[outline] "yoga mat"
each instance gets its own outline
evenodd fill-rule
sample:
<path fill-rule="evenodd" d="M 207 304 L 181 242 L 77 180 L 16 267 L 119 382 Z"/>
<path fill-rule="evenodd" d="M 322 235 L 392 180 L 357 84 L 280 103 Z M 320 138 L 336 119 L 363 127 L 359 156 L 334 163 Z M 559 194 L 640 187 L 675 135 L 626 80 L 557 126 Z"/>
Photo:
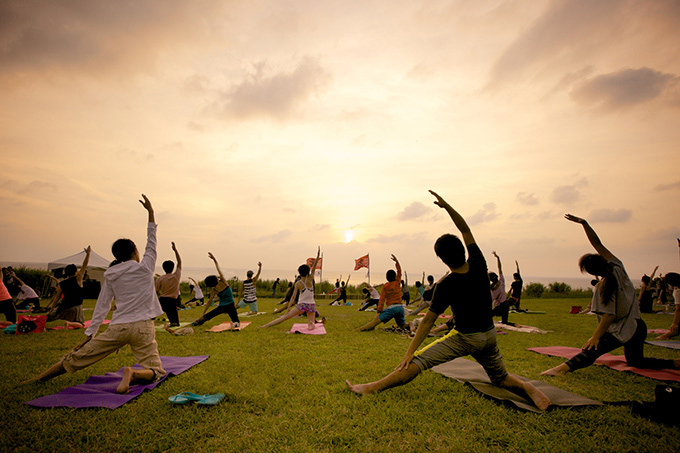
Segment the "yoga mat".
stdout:
<path fill-rule="evenodd" d="M 294 323 L 289 333 L 307 334 L 312 335 L 322 335 L 326 334 L 325 325 L 321 323 L 316 323 L 314 330 L 309 331 L 307 323 Z"/>
<path fill-rule="evenodd" d="M 45 329 L 52 330 L 62 330 L 64 329 L 71 330 L 80 329 L 77 327 L 68 327 L 68 328 L 64 326 L 57 326 L 53 327 L 48 327 Z M 86 320 L 84 323 L 84 327 L 82 328 L 88 328 L 91 324 L 91 320 Z M 102 320 L 102 324 L 108 324 L 112 321 L 108 319 Z"/>
<path fill-rule="evenodd" d="M 240 326 L 238 328 L 232 329 L 231 322 L 224 322 L 209 329 L 205 332 L 215 332 L 234 331 L 238 331 L 242 330 L 246 327 L 252 323 L 250 322 L 246 322 L 242 321 L 244 322 L 240 322 Z"/>
<path fill-rule="evenodd" d="M 457 381 L 471 386 L 476 390 L 487 396 L 525 411 L 543 413 L 528 398 L 492 384 L 483 368 L 479 363 L 463 358 L 458 358 L 448 362 L 435 366 L 432 370 Z M 518 376 L 523 382 L 529 382 L 544 393 L 551 401 L 551 406 L 567 407 L 578 406 L 589 406 L 602 405 L 603 403 L 568 392 L 541 381 L 533 380 Z"/>
<path fill-rule="evenodd" d="M 502 329 L 511 331 L 527 333 L 532 333 L 545 334 L 551 331 L 549 331 L 540 329 L 536 327 L 516 324 L 515 326 L 507 325 L 500 322 L 495 322 L 496 329 Z"/>
<path fill-rule="evenodd" d="M 663 347 L 673 349 L 680 350 L 680 341 L 646 341 L 647 344 Z"/>
<path fill-rule="evenodd" d="M 123 376 L 123 368 L 114 373 L 108 373 L 103 376 L 91 376 L 85 383 L 64 389 L 60 392 L 23 403 L 31 406 L 45 408 L 60 407 L 83 408 L 98 407 L 114 409 L 119 407 L 136 397 L 146 390 L 153 389 L 170 376 L 177 375 L 189 369 L 195 365 L 207 359 L 208 355 L 199 356 L 179 357 L 161 356 L 161 361 L 166 374 L 156 382 L 139 385 L 133 380 L 128 394 L 117 394 L 116 389 Z M 132 368 L 140 369 L 140 365 L 136 365 Z"/>
<path fill-rule="evenodd" d="M 522 310 L 524 311 L 509 310 L 510 313 L 523 314 L 546 314 L 546 312 L 544 311 Z"/>
<path fill-rule="evenodd" d="M 172 327 L 173 329 L 177 327 L 182 328 L 182 327 L 186 327 L 191 325 L 191 322 L 180 322 L 180 325 L 178 326 Z M 165 331 L 164 324 L 163 325 L 159 325 L 155 326 L 155 329 L 159 331 Z"/>
<path fill-rule="evenodd" d="M 668 329 L 648 329 L 648 334 L 657 334 L 662 335 L 670 332 L 669 331 Z"/>
<path fill-rule="evenodd" d="M 673 381 L 680 382 L 680 370 L 665 370 L 641 369 L 628 366 L 624 356 L 616 356 L 609 354 L 604 354 L 595 361 L 595 365 L 604 365 L 617 371 L 627 371 L 653 379 L 667 381 Z M 580 348 L 557 346 L 543 347 L 527 348 L 527 350 L 542 354 L 560 357 L 568 359 L 581 352 Z"/>

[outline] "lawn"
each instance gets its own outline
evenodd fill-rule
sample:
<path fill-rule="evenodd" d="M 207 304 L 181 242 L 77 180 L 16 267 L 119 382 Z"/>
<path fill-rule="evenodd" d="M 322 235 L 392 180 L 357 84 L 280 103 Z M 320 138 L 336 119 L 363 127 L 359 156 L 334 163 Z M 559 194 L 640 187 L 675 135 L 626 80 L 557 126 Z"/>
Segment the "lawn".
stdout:
<path fill-rule="evenodd" d="M 628 406 L 549 410 L 543 414 L 526 413 L 500 405 L 465 386 L 428 370 L 410 384 L 375 395 L 359 397 L 346 390 L 344 379 L 362 383 L 382 377 L 400 362 L 410 339 L 380 329 L 359 334 L 350 330 L 368 321 L 375 313 L 356 312 L 356 307 L 330 307 L 320 302 L 320 312 L 327 317 L 327 335 L 317 336 L 288 334 L 292 321 L 265 330 L 258 327 L 272 319 L 270 313 L 247 319 L 253 323 L 241 332 L 205 333 L 205 329 L 229 319 L 225 316 L 216 318 L 191 336 L 177 337 L 158 331 L 157 339 L 162 356 L 210 355 L 209 359 L 117 409 L 36 409 L 20 403 L 84 382 L 89 375 L 106 373 L 135 362 L 126 348 L 87 369 L 42 383 L 15 388 L 17 383 L 42 371 L 83 339 L 83 331 L 57 331 L 21 336 L 0 335 L 2 376 L 0 390 L 4 396 L 0 451 L 88 451 L 154 451 L 201 452 L 220 451 L 297 452 L 354 451 L 575 452 L 589 451 L 680 452 L 680 431 L 632 415 Z M 562 360 L 525 351 L 528 346 L 581 346 L 596 328 L 595 316 L 569 314 L 570 305 L 587 305 L 588 300 L 536 299 L 523 301 L 525 308 L 547 311 L 544 315 L 512 314 L 510 320 L 552 331 L 544 335 L 513 332 L 497 337 L 509 371 L 529 378 L 545 380 L 567 391 L 602 401 L 651 401 L 657 381 L 596 366 L 559 378 L 543 378 L 537 374 Z M 167 398 L 183 391 L 227 394 L 218 406 L 172 405 Z M 667 328 L 672 318 L 668 315 L 643 315 L 650 328 Z M 647 345 L 646 354 L 676 359 L 679 352 Z M 182 322 L 196 319 L 203 307 L 179 312 Z M 260 298 L 260 310 L 271 313 L 275 300 Z M 92 307 L 95 301 L 87 300 L 85 306 Z"/>

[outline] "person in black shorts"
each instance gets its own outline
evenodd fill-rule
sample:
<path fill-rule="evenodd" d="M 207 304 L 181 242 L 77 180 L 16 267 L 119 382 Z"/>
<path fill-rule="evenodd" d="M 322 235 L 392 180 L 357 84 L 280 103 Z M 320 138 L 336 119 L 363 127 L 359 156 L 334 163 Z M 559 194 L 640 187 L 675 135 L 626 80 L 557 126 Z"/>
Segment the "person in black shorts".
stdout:
<path fill-rule="evenodd" d="M 346 381 L 350 390 L 361 395 L 374 393 L 410 382 L 421 372 L 436 365 L 464 356 L 471 355 L 484 367 L 492 383 L 512 391 L 527 395 L 539 409 L 544 410 L 551 404 L 549 398 L 534 386 L 507 372 L 496 342 L 496 331 L 491 313 L 492 308 L 486 261 L 463 217 L 435 192 L 429 191 L 436 199 L 435 204 L 446 210 L 463 237 L 464 244 L 459 238 L 451 234 L 445 234 L 439 237 L 435 244 L 435 253 L 452 272 L 437 284 L 431 307 L 418 327 L 402 361 L 392 373 L 377 381 L 365 384 L 352 384 Z M 428 335 L 436 320 L 450 305 L 452 310 L 457 332 L 419 351 L 419 347 Z M 469 253 L 466 261 L 465 254 L 466 247 Z"/>

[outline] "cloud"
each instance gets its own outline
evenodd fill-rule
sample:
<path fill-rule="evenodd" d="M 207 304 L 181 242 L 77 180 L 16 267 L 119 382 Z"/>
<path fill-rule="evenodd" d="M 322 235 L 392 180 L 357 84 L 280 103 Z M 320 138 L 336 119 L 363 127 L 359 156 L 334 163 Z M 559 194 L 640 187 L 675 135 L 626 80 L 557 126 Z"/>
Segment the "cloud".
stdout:
<path fill-rule="evenodd" d="M 200 0 L 189 2 L 181 0 L 151 0 L 143 2 L 132 0 L 121 0 L 114 2 L 103 0 L 74 0 L 67 2 L 55 2 L 48 0 L 0 1 L 0 75 L 31 73 L 44 76 L 45 71 L 55 70 L 70 71 L 76 69 L 101 75 L 110 73 L 115 68 L 128 72 L 130 67 L 141 68 L 153 65 L 161 51 L 180 46 L 190 39 L 207 46 L 211 41 L 205 32 L 205 11 L 212 11 L 213 16 L 217 16 L 214 5 L 220 4 L 213 0 Z"/>
<path fill-rule="evenodd" d="M 551 200 L 556 203 L 561 204 L 572 204 L 580 199 L 581 195 L 579 187 L 582 186 L 587 185 L 587 180 L 584 178 L 579 181 L 573 185 L 569 185 L 559 186 L 555 188 L 551 194 Z"/>
<path fill-rule="evenodd" d="M 269 117 L 279 119 L 284 119 L 293 113 L 302 103 L 321 91 L 329 83 L 331 76 L 321 65 L 317 59 L 310 57 L 305 57 L 293 71 L 268 74 L 268 65 L 264 62 L 254 65 L 252 72 L 244 76 L 243 80 L 232 86 L 227 92 L 223 93 L 217 102 L 216 106 L 221 115 L 227 118 L 234 118 Z"/>
<path fill-rule="evenodd" d="M 381 234 L 374 238 L 370 238 L 365 242 L 370 243 L 380 243 L 384 244 L 391 243 L 400 243 L 406 240 L 408 235 L 402 234 L 387 236 Z"/>
<path fill-rule="evenodd" d="M 620 209 L 616 210 L 612 209 L 608 209 L 597 209 L 592 211 L 589 216 L 588 220 L 593 222 L 614 223 L 625 223 L 629 221 L 632 217 L 632 211 L 627 209 Z"/>
<path fill-rule="evenodd" d="M 675 75 L 663 73 L 649 68 L 645 67 L 637 69 L 628 68 L 617 72 L 599 75 L 584 81 L 575 87 L 571 94 L 572 99 L 580 104 L 598 107 L 608 110 L 615 110 L 629 107 L 651 101 L 658 98 L 667 96 L 673 98 L 677 96 L 673 91 L 677 86 L 680 78 Z"/>
<path fill-rule="evenodd" d="M 519 203 L 523 205 L 530 206 L 536 205 L 539 203 L 534 193 L 530 193 L 520 192 L 516 195 L 516 198 Z"/>
<path fill-rule="evenodd" d="M 415 219 L 419 218 L 431 212 L 431 209 L 419 202 L 413 202 L 397 215 L 397 219 L 403 221 Z"/>
<path fill-rule="evenodd" d="M 484 204 L 483 208 L 479 210 L 474 214 L 466 218 L 467 223 L 472 226 L 473 225 L 489 222 L 493 220 L 498 217 L 498 213 L 496 211 L 496 204 L 492 202 Z"/>
<path fill-rule="evenodd" d="M 676 181 L 678 182 L 657 185 L 654 189 L 656 191 L 664 191 L 669 190 L 680 189 L 680 181 Z"/>
<path fill-rule="evenodd" d="M 276 243 L 280 242 L 284 240 L 292 234 L 291 230 L 285 229 L 287 230 L 281 230 L 276 233 L 269 235 L 262 236 L 258 238 L 253 239 L 252 242 L 256 243 L 269 242 Z"/>

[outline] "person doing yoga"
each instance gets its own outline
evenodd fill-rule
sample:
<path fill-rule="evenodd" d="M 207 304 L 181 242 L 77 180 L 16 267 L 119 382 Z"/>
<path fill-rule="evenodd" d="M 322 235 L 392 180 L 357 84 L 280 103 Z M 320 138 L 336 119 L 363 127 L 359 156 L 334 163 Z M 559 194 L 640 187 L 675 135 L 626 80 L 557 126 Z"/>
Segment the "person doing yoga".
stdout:
<path fill-rule="evenodd" d="M 437 193 L 429 191 L 436 199 L 435 204 L 446 210 L 463 237 L 464 244 L 457 236 L 450 234 L 441 235 L 435 243 L 435 253 L 452 272 L 437 285 L 431 307 L 419 325 L 415 336 L 411 341 L 404 358 L 394 371 L 380 380 L 365 384 L 352 384 L 346 381 L 350 390 L 361 395 L 374 393 L 408 383 L 424 370 L 459 357 L 471 355 L 482 365 L 493 384 L 528 396 L 540 410 L 545 410 L 550 404 L 549 398 L 530 383 L 522 381 L 516 376 L 508 373 L 496 342 L 496 331 L 491 313 L 492 308 L 486 261 L 468 225 L 462 216 L 441 197 Z M 457 333 L 432 344 L 420 351 L 416 352 L 432 328 L 439 314 L 443 313 L 450 306 L 453 312 Z M 465 247 L 469 253 L 466 261 Z"/>
<path fill-rule="evenodd" d="M 579 261 L 580 270 L 601 278 L 593 293 L 591 310 L 597 315 L 598 323 L 597 329 L 584 345 L 581 352 L 565 362 L 541 373 L 541 375 L 558 376 L 592 365 L 598 357 L 623 345 L 627 364 L 632 367 L 654 369 L 675 369 L 680 367 L 680 360 L 675 360 L 644 357 L 644 344 L 647 334 L 647 327 L 640 315 L 640 309 L 635 294 L 635 289 L 621 261 L 604 246 L 596 233 L 586 220 L 566 213 L 565 218 L 570 221 L 581 224 L 590 243 L 597 253 L 583 255 Z"/>

